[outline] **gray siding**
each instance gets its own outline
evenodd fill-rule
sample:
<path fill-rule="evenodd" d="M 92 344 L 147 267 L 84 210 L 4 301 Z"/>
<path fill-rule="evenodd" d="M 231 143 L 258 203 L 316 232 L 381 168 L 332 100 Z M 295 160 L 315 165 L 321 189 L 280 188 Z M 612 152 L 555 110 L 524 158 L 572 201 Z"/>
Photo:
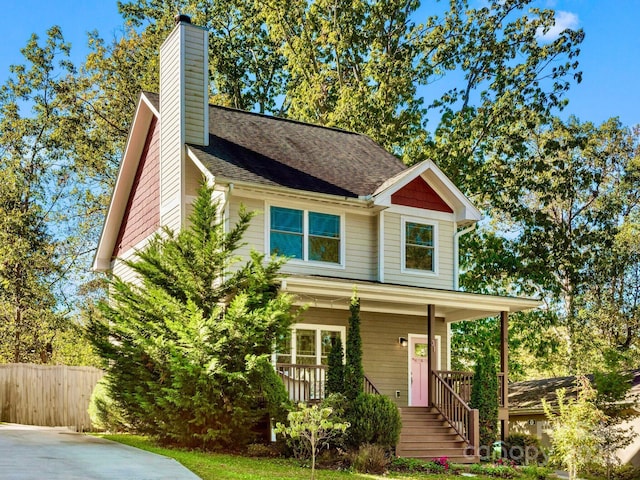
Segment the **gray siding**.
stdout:
<path fill-rule="evenodd" d="M 377 313 L 362 311 L 360 316 L 361 320 L 361 333 L 363 349 L 363 365 L 365 373 L 372 382 L 379 388 L 381 393 L 394 400 L 398 406 L 406 406 L 408 402 L 408 376 L 409 352 L 407 347 L 402 347 L 398 341 L 398 336 L 408 337 L 408 334 L 426 334 L 426 311 L 424 317 Z M 337 310 L 321 309 L 312 307 L 303 313 L 300 323 L 348 326 L 349 311 L 344 310 Z M 446 370 L 447 360 L 448 342 L 446 322 L 436 318 L 434 334 L 441 337 L 441 367 Z M 396 399 L 395 392 L 400 390 L 400 397 Z"/>
<path fill-rule="evenodd" d="M 453 244 L 454 226 L 453 222 L 431 219 L 425 216 L 424 221 L 436 224 L 438 232 L 437 249 L 438 253 L 437 264 L 437 274 L 427 274 L 423 275 L 403 272 L 401 266 L 402 250 L 402 214 L 386 212 L 384 216 L 384 283 L 391 283 L 443 289 L 451 289 L 453 285 L 453 268 L 454 264 L 453 251 Z"/>
<path fill-rule="evenodd" d="M 377 217 L 348 213 L 344 215 L 345 223 L 345 267 L 333 266 L 323 266 L 316 263 L 309 263 L 290 261 L 283 267 L 283 271 L 290 274 L 319 274 L 341 278 L 349 278 L 361 280 L 377 280 Z M 252 248 L 264 253 L 267 232 L 265 230 L 266 221 L 265 216 L 267 207 L 263 201 L 251 198 L 244 198 L 237 196 L 232 196 L 229 205 L 229 216 L 231 224 L 237 221 L 240 204 L 244 205 L 248 210 L 258 212 L 251 224 L 243 239 L 248 244 L 237 253 L 246 257 Z M 311 211 L 324 211 L 311 205 L 307 208 Z M 288 207 L 287 203 L 273 202 L 277 205 Z M 298 205 L 289 208 L 303 208 Z"/>

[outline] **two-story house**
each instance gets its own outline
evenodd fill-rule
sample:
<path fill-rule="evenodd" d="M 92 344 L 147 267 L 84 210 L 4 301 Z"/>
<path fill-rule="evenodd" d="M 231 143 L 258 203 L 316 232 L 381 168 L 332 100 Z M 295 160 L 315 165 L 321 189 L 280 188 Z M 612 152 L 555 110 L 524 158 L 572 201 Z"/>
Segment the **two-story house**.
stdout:
<path fill-rule="evenodd" d="M 482 215 L 431 160 L 409 168 L 365 135 L 247 112 L 208 104 L 208 32 L 191 24 L 188 17 L 178 16 L 175 28 L 160 49 L 160 94 L 141 93 L 95 259 L 94 270 L 111 272 L 125 279 L 134 279 L 121 260 L 131 258 L 161 226 L 183 229 L 202 177 L 213 186 L 226 223 L 235 223 L 241 205 L 258 212 L 244 238 L 247 244 L 238 254 L 248 255 L 250 249 L 289 256 L 281 288 L 295 296 L 297 304 L 309 306 L 301 321 L 277 347 L 273 359 L 294 400 L 316 400 L 322 397 L 327 355 L 336 336 L 346 341 L 349 301 L 355 286 L 361 301 L 361 329 L 367 389 L 392 398 L 402 410 L 404 427 L 397 453 L 408 456 L 429 457 L 444 455 L 462 460 L 464 449 L 477 459 L 477 413 L 468 408 L 470 374 L 451 372 L 451 323 L 501 315 L 502 323 L 501 419 L 506 433 L 507 323 L 509 313 L 539 306 L 536 300 L 465 293 L 457 289 L 459 240 Z"/>

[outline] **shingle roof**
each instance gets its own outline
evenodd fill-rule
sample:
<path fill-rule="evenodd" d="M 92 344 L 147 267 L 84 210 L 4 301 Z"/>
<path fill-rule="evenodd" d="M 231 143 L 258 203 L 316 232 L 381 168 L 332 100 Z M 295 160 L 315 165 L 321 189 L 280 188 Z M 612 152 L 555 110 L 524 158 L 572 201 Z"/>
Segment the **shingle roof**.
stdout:
<path fill-rule="evenodd" d="M 577 376 L 567 376 L 517 382 L 509 384 L 509 408 L 514 411 L 521 410 L 525 410 L 529 411 L 536 410 L 543 411 L 543 406 L 542 402 L 543 398 L 552 408 L 557 408 L 558 405 L 556 391 L 561 388 L 565 388 L 567 398 L 574 398 L 578 395 Z M 640 369 L 629 372 L 631 379 L 631 385 L 634 390 L 640 390 Z M 593 381 L 593 375 L 585 376 L 591 381 Z"/>
<path fill-rule="evenodd" d="M 371 195 L 388 179 L 407 168 L 401 161 L 378 145 L 367 136 L 338 129 L 325 127 L 218 106 L 209 105 L 209 123 L 210 141 L 207 147 L 188 145 L 196 156 L 213 174 L 230 180 L 243 181 L 348 197 L 358 197 Z M 157 94 L 145 94 L 158 110 L 159 100 Z"/>

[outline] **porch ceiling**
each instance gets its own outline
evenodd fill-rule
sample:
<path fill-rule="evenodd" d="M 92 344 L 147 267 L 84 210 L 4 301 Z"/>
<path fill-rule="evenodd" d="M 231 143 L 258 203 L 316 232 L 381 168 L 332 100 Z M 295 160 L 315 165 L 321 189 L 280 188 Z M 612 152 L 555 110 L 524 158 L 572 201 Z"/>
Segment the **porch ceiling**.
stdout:
<path fill-rule="evenodd" d="M 297 305 L 309 305 L 314 307 L 347 310 L 354 286 L 361 300 L 361 310 L 365 311 L 411 315 L 426 315 L 428 304 L 434 304 L 436 316 L 450 322 L 479 319 L 497 315 L 502 311 L 515 312 L 536 308 L 541 305 L 541 301 L 529 298 L 507 297 L 434 289 L 395 285 L 322 277 L 300 276 L 291 276 L 282 280 L 282 290 L 295 296 Z"/>

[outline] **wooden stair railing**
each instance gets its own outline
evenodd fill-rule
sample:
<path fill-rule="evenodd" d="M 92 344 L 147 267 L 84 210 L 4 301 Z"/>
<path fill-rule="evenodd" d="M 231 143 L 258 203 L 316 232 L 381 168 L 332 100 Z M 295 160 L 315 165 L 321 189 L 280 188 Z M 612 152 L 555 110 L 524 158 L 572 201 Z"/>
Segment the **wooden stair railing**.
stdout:
<path fill-rule="evenodd" d="M 471 409 L 467 403 L 463 399 L 452 387 L 450 383 L 442 374 L 444 372 L 433 372 L 433 386 L 434 390 L 432 394 L 433 405 L 444 418 L 468 445 L 469 454 L 473 455 L 477 455 L 479 450 L 479 417 L 477 409 Z"/>
<path fill-rule="evenodd" d="M 380 392 L 374 383 L 365 375 L 364 378 L 364 393 L 379 395 L 380 395 Z"/>

